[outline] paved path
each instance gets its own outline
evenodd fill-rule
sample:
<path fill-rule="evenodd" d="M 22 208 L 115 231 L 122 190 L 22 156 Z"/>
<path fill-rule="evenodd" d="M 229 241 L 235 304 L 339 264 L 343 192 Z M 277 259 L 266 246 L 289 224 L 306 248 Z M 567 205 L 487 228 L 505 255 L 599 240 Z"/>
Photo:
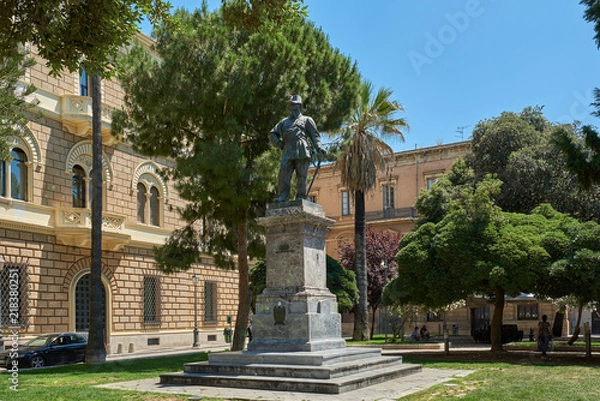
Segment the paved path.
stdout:
<path fill-rule="evenodd" d="M 349 401 L 353 400 L 370 401 L 394 401 L 402 397 L 425 389 L 434 385 L 451 381 L 453 377 L 464 377 L 473 371 L 458 370 L 423 369 L 422 372 L 338 395 L 324 394 L 244 389 L 226 388 L 190 385 L 191 386 L 162 385 L 158 383 L 158 378 L 102 385 L 97 387 L 114 389 L 143 391 L 187 395 L 192 400 L 200 400 L 204 397 L 214 397 L 229 400 L 233 399 L 237 400 L 284 401 Z"/>
<path fill-rule="evenodd" d="M 171 385 L 161 385 L 158 378 L 108 384 L 97 386 L 105 388 L 187 395 L 192 400 L 200 400 L 204 397 L 209 397 L 249 401 L 253 400 L 268 401 L 345 401 L 353 400 L 368 401 L 394 401 L 402 397 L 425 389 L 434 385 L 449 382 L 455 377 L 464 377 L 473 371 L 461 370 L 423 369 L 422 372 L 338 395 L 279 391 L 227 388 L 191 385 L 187 386 Z M 178 355 L 202 352 L 217 352 L 229 349 L 229 343 L 216 343 L 209 346 L 202 346 L 198 348 L 187 347 L 160 349 L 130 354 L 115 354 L 107 356 L 107 360 L 133 359 L 172 355 Z M 399 353 L 397 349 L 382 353 Z M 403 349 L 401 353 L 409 353 L 412 351 Z M 423 348 L 415 351 L 424 352 Z M 479 345 L 476 349 L 483 349 Z M 440 352 L 438 349 L 431 352 Z"/>

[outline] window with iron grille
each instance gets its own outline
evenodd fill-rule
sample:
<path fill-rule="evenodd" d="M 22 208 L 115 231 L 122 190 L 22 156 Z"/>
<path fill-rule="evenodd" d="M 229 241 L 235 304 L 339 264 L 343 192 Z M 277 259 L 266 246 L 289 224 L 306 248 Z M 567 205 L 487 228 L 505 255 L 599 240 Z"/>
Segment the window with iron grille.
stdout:
<path fill-rule="evenodd" d="M 394 209 L 395 207 L 395 199 L 394 186 L 390 185 L 384 185 L 382 186 L 383 190 L 383 209 Z"/>
<path fill-rule="evenodd" d="M 539 317 L 538 312 L 538 303 L 529 303 L 527 304 L 521 304 L 517 305 L 517 320 L 538 320 Z"/>
<path fill-rule="evenodd" d="M 89 329 L 90 295 L 91 281 L 91 275 L 88 273 L 79 278 L 76 284 L 75 289 L 75 327 L 76 331 L 88 331 Z M 106 290 L 103 284 L 101 286 L 101 300 L 100 298 L 102 322 L 104 326 L 106 323 Z"/>
<path fill-rule="evenodd" d="M 144 324 L 151 325 L 156 324 L 160 324 L 160 281 L 158 276 L 145 276 L 143 279 L 143 310 Z"/>
<path fill-rule="evenodd" d="M 27 265 L 20 263 L 16 264 L 12 263 L 6 263 L 0 271 L 0 326 L 5 328 L 10 327 L 22 327 L 26 325 L 27 321 L 28 284 Z"/>
<path fill-rule="evenodd" d="M 215 322 L 217 319 L 217 282 L 205 282 L 204 287 L 204 322 Z"/>

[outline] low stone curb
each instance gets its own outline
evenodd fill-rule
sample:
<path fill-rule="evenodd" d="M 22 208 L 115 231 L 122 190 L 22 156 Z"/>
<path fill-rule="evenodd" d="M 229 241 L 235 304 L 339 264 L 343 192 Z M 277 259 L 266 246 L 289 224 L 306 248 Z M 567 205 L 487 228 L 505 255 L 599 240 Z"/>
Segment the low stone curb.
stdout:
<path fill-rule="evenodd" d="M 423 343 L 421 344 L 395 344 L 373 345 L 365 345 L 359 344 L 355 345 L 348 344 L 348 347 L 366 347 L 371 348 L 375 347 L 380 348 L 383 350 L 416 350 L 420 349 L 431 350 L 444 350 L 444 343 Z"/>

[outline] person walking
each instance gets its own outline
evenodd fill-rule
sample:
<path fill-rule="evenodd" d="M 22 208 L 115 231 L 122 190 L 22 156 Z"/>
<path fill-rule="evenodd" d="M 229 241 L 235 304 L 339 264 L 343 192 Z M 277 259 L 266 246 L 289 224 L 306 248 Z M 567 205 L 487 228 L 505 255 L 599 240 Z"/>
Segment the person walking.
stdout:
<path fill-rule="evenodd" d="M 542 359 L 547 359 L 547 352 L 551 338 L 550 324 L 547 320 L 547 315 L 542 315 L 542 321 L 538 323 L 538 345 L 542 353 Z"/>

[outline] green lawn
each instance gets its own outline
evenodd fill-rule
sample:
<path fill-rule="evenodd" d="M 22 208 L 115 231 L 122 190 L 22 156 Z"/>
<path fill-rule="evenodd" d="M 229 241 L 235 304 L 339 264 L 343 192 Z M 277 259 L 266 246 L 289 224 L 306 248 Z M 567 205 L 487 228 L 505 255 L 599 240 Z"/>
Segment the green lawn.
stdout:
<path fill-rule="evenodd" d="M 116 400 L 137 401 L 181 401 L 188 400 L 188 396 L 176 396 L 153 393 L 145 393 L 97 388 L 93 385 L 158 377 L 162 373 L 182 371 L 184 363 L 206 360 L 208 356 L 204 353 L 158 358 L 149 358 L 134 360 L 112 361 L 102 365 L 88 365 L 80 364 L 32 370 L 19 371 L 17 392 L 10 389 L 10 374 L 4 372 L 0 373 L 0 401 L 30 401 L 34 400 L 47 401 L 112 401 Z"/>
<path fill-rule="evenodd" d="M 596 401 L 600 399 L 600 371 L 599 366 L 585 365 L 555 365 L 550 362 L 542 363 L 536 353 L 536 357 L 524 359 L 515 363 L 441 361 L 412 359 L 408 356 L 402 359 L 407 363 L 422 363 L 424 368 L 457 369 L 468 369 L 476 371 L 463 378 L 453 380 L 447 383 L 435 386 L 415 394 L 402 398 L 403 401 L 451 400 L 470 401 L 588 401 Z"/>
<path fill-rule="evenodd" d="M 430 355 L 426 358 L 406 353 L 403 360 L 407 363 L 420 363 L 425 368 L 471 370 L 475 372 L 463 378 L 457 378 L 446 384 L 438 385 L 402 399 L 403 401 L 442 400 L 479 401 L 483 400 L 530 401 L 595 401 L 600 399 L 600 370 L 598 365 L 582 364 L 554 364 L 551 358 L 543 363 L 537 355 L 518 359 L 511 363 L 497 361 L 487 353 L 481 360 L 458 361 L 452 359 L 452 355 L 438 358 Z M 189 396 L 177 396 L 155 393 L 145 393 L 95 388 L 94 385 L 108 383 L 158 377 L 161 373 L 181 371 L 184 363 L 206 360 L 206 353 L 181 356 L 109 362 L 103 365 L 75 365 L 19 372 L 19 392 L 10 391 L 10 374 L 1 373 L 0 400 L 89 401 L 111 401 L 115 400 L 138 401 L 185 401 Z"/>
<path fill-rule="evenodd" d="M 349 339 L 346 340 L 349 345 L 373 345 L 396 344 L 409 344 L 432 343 L 438 343 L 444 339 L 437 336 L 433 336 L 428 340 L 415 341 L 413 340 L 404 340 L 396 339 L 396 341 L 392 342 L 392 335 L 375 334 L 371 340 L 361 341 L 356 341 Z"/>

